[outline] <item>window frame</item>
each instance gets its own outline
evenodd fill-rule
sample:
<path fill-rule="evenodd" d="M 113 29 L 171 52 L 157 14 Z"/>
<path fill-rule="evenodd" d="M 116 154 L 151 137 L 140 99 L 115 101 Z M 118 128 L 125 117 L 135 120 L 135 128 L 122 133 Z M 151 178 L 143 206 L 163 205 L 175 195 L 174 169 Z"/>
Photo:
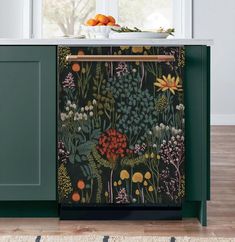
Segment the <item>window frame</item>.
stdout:
<path fill-rule="evenodd" d="M 192 0 L 173 0 L 173 20 L 174 26 L 172 26 L 176 29 L 175 38 L 193 38 L 192 32 L 193 20 L 193 5 Z M 23 29 L 29 29 L 24 32 L 24 37 L 29 38 L 42 38 L 42 0 L 24 0 L 28 7 L 25 8 L 29 10 L 29 22 L 24 24 L 27 26 Z M 118 19 L 118 0 L 96 0 L 96 12 L 107 14 L 111 15 Z"/>

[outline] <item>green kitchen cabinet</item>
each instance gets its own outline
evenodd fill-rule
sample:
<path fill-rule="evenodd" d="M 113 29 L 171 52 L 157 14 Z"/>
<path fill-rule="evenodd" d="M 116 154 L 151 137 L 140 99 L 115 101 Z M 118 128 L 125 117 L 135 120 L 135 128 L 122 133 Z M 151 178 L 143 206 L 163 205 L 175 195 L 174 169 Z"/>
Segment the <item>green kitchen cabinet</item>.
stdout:
<path fill-rule="evenodd" d="M 185 217 L 198 217 L 202 224 L 205 225 L 207 219 L 206 204 L 210 197 L 210 47 L 204 46 L 187 46 L 185 56 L 186 67 L 185 70 L 185 102 L 186 108 L 185 112 L 186 144 L 185 151 L 186 149 L 186 196 L 185 203 L 183 206 L 183 213 Z"/>
<path fill-rule="evenodd" d="M 56 46 L 0 46 L 0 150 L 0 201 L 51 201 L 56 200 L 56 95 Z"/>
<path fill-rule="evenodd" d="M 56 52 L 57 46 L 0 46 L 0 150 L 0 162 L 1 166 L 0 173 L 0 217 L 17 216 L 21 217 L 28 216 L 38 217 L 43 216 L 58 216 L 56 197 L 56 99 L 56 77 L 57 73 L 56 60 Z M 184 75 L 185 111 L 185 129 L 186 151 L 185 168 L 186 182 L 185 200 L 182 206 L 183 212 L 183 217 L 198 217 L 202 224 L 206 226 L 206 204 L 210 197 L 210 47 L 199 45 L 195 46 L 189 45 L 185 47 L 185 71 Z"/>

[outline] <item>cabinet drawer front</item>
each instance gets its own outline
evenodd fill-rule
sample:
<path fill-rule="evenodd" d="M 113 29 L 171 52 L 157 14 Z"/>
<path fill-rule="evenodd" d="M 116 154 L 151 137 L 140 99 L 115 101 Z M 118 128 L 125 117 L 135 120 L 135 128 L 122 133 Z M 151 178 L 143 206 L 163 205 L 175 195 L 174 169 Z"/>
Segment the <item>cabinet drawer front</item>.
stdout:
<path fill-rule="evenodd" d="M 85 206 L 90 205 L 116 205 L 124 204 L 134 206 L 180 206 L 184 196 L 184 109 L 183 86 L 184 47 L 164 47 L 124 46 L 122 47 L 91 48 L 77 47 L 63 47 L 59 49 L 59 61 L 60 69 L 59 92 L 58 139 L 58 185 L 60 201 L 63 205 Z M 168 61 L 171 55 L 175 56 L 174 60 Z M 94 58 L 93 63 L 90 57 Z M 68 58 L 72 62 L 67 62 Z"/>
<path fill-rule="evenodd" d="M 56 134 L 55 130 L 56 116 L 56 47 L 22 46 L 0 46 L 0 114 L 1 112 L 0 127 L 1 134 L 0 139 L 0 148 L 1 146 L 0 159 L 1 166 L 0 173 L 0 200 L 56 200 L 56 189 L 55 162 L 56 158 L 55 145 Z"/>

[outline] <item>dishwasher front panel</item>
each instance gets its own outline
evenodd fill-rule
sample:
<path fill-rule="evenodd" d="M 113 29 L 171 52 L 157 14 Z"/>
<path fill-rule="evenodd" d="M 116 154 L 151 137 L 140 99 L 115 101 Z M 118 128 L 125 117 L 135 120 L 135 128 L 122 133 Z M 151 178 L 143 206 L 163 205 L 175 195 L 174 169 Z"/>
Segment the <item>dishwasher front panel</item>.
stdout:
<path fill-rule="evenodd" d="M 185 178 L 184 167 L 185 157 L 184 134 L 184 107 L 183 87 L 184 47 L 178 47 L 122 46 L 118 47 L 75 47 L 61 46 L 58 50 L 59 79 L 58 90 L 58 131 L 57 135 L 58 143 L 58 195 L 60 204 L 71 206 L 127 206 L 139 207 L 158 206 L 180 206 L 185 195 Z M 173 55 L 173 60 L 166 58 Z M 94 57 L 100 56 L 101 60 Z M 86 55 L 92 57 L 86 59 Z"/>

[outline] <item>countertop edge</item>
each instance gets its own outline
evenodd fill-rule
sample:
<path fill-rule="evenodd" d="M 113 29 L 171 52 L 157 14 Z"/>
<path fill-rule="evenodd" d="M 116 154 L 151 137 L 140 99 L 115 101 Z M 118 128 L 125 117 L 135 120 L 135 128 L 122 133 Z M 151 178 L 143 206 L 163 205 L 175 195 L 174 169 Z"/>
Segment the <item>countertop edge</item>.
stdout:
<path fill-rule="evenodd" d="M 201 45 L 212 46 L 213 44 L 213 40 L 209 39 L 0 39 L 0 45 L 60 45 L 64 45 L 93 46 L 109 46 L 132 45 L 147 45 L 166 46 L 170 46 L 197 45 Z"/>

